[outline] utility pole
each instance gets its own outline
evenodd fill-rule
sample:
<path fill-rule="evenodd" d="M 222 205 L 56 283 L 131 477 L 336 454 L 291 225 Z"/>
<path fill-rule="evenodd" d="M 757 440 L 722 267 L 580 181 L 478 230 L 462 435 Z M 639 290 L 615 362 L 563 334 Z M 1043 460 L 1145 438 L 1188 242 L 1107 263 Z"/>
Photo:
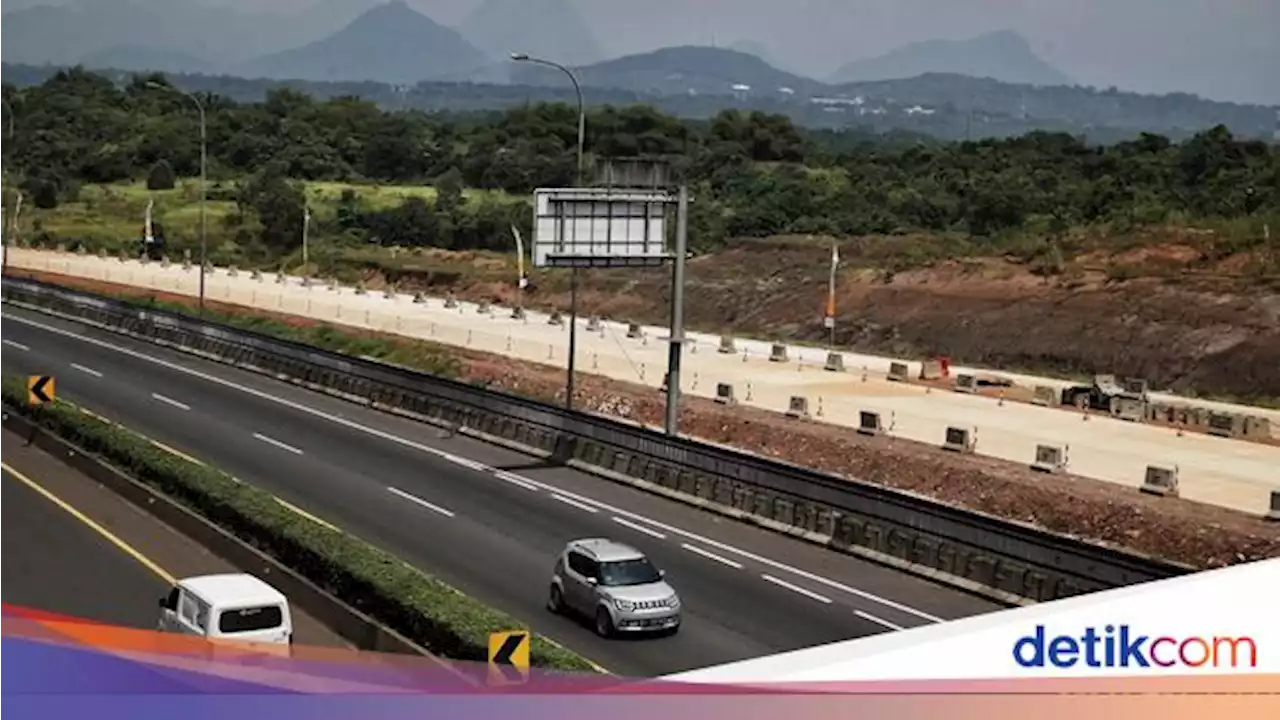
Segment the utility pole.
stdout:
<path fill-rule="evenodd" d="M 581 85 L 575 74 L 567 67 L 559 63 L 531 56 L 526 53 L 512 53 L 510 57 L 513 61 L 537 64 L 557 69 L 570 78 L 576 94 L 578 110 L 577 159 L 576 187 L 582 187 L 584 169 L 585 123 L 585 106 Z M 565 406 L 566 410 L 572 410 L 575 389 L 577 330 L 577 303 L 579 268 L 576 263 L 571 269 L 569 346 Z"/>
<path fill-rule="evenodd" d="M 303 271 L 307 276 L 311 275 L 308 269 L 309 259 L 309 246 L 308 241 L 309 227 L 311 216 L 310 217 L 309 207 L 304 198 L 302 238 L 302 259 Z"/>
<path fill-rule="evenodd" d="M 173 86 L 154 82 L 147 82 L 148 88 L 167 90 L 185 96 L 197 107 L 199 117 L 200 157 L 200 184 L 201 188 L 200 203 L 200 257 L 198 303 L 199 316 L 203 317 L 205 308 L 207 251 L 207 217 L 206 210 L 207 188 L 207 129 L 206 114 L 204 105 L 195 94 L 184 91 Z"/>
<path fill-rule="evenodd" d="M 0 186 L 0 204 L 4 204 L 4 217 L 0 219 L 0 247 L 0 275 L 9 275 L 9 239 L 10 225 L 17 225 L 18 219 L 17 199 L 14 203 L 13 216 L 9 216 L 9 193 L 13 190 L 9 182 L 9 155 L 13 150 L 14 127 L 13 106 L 8 100 L 0 100 L 0 108 L 4 108 L 5 114 L 9 119 L 9 132 L 6 138 L 4 152 L 0 152 L 0 181 L 4 181 Z"/>

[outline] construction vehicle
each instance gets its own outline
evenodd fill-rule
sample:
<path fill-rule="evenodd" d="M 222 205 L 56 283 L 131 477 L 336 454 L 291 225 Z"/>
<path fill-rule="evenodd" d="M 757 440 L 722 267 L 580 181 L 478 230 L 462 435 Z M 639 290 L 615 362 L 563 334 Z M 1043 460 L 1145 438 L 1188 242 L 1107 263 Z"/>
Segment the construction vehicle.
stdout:
<path fill-rule="evenodd" d="M 1090 409 L 1104 411 L 1114 415 L 1119 415 L 1123 401 L 1128 400 L 1145 405 L 1148 398 L 1146 379 L 1134 378 L 1127 379 L 1120 385 L 1115 375 L 1102 374 L 1094 376 L 1093 384 L 1073 386 L 1063 389 L 1061 400 L 1064 405 L 1073 405 L 1081 409 Z"/>

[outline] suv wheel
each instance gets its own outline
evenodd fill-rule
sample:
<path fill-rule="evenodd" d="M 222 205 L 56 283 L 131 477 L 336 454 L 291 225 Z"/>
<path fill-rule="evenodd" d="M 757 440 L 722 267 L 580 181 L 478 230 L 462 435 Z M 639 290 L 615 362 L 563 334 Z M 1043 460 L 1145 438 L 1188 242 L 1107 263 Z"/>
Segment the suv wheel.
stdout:
<path fill-rule="evenodd" d="M 552 585 L 550 589 L 547 607 L 549 611 L 559 614 L 563 611 L 563 603 L 562 592 L 558 586 Z"/>
<path fill-rule="evenodd" d="M 608 612 L 605 608 L 602 607 L 597 610 L 595 621 L 595 628 L 596 632 L 599 636 L 607 638 L 613 635 L 614 629 L 612 620 Z"/>

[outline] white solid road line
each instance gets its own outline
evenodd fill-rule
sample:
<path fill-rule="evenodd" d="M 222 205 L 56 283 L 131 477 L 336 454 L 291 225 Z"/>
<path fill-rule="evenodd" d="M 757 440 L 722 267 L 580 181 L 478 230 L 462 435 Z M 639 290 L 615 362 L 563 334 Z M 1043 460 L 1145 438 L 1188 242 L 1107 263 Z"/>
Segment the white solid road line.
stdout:
<path fill-rule="evenodd" d="M 258 433 L 253 433 L 253 437 L 263 442 L 293 453 L 299 455 L 304 454 L 302 450 L 265 435 Z"/>
<path fill-rule="evenodd" d="M 99 378 L 104 377 L 102 373 L 96 370 L 76 363 L 71 363 L 70 366 L 75 369 L 85 373 Z"/>
<path fill-rule="evenodd" d="M 393 487 L 388 487 L 387 490 L 397 496 L 440 514 L 450 518 L 455 517 L 455 513 L 437 505 L 431 503 L 416 496 Z"/>
<path fill-rule="evenodd" d="M 731 559 L 725 558 L 690 544 L 682 543 L 681 547 L 686 550 L 703 557 L 736 569 L 742 569 L 743 565 Z"/>
<path fill-rule="evenodd" d="M 0 313 L 5 318 L 36 328 L 110 350 L 281 405 L 369 435 L 393 442 L 465 466 L 475 466 L 474 461 L 374 428 L 216 376 L 134 350 L 43 324 L 7 313 Z M 899 611 L 930 622 L 944 622 L 945 619 L 922 611 L 907 605 L 699 535 L 541 482 L 523 478 L 527 482 L 544 490 L 590 504 L 619 516 L 646 523 L 656 528 L 772 568 L 792 574 L 822 585 Z"/>
<path fill-rule="evenodd" d="M 619 517 L 615 516 L 611 518 L 615 523 L 658 539 L 666 539 L 666 535 L 638 524 L 629 521 Z"/>
<path fill-rule="evenodd" d="M 598 512 L 597 508 L 569 497 L 553 492 L 551 497 L 560 502 L 594 514 Z"/>
<path fill-rule="evenodd" d="M 767 574 L 762 574 L 761 578 L 766 581 L 794 592 L 805 596 L 825 604 L 831 604 L 833 601 L 829 598 Z"/>
<path fill-rule="evenodd" d="M 905 627 L 885 620 L 869 613 L 859 610 L 854 610 L 854 614 L 858 617 L 883 626 L 896 631 L 901 631 L 906 629 Z"/>
<path fill-rule="evenodd" d="M 24 351 L 29 351 L 30 347 L 10 340 L 4 339 L 2 344 Z"/>
<path fill-rule="evenodd" d="M 191 409 L 188 405 L 156 393 L 152 393 L 151 396 L 154 399 L 185 411 L 189 411 Z"/>

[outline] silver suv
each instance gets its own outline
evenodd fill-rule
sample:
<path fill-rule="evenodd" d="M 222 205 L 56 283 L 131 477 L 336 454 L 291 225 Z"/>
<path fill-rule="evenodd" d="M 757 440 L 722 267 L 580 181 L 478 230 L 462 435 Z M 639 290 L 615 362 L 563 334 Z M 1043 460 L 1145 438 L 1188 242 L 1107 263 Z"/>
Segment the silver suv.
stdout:
<path fill-rule="evenodd" d="M 572 612 L 594 618 L 595 631 L 604 638 L 618 633 L 651 632 L 677 633 L 681 622 L 681 601 L 673 588 L 664 581 L 664 572 L 655 568 L 641 551 L 606 538 L 577 539 L 568 544 L 556 561 L 549 593 L 548 607 L 553 613 Z"/>

